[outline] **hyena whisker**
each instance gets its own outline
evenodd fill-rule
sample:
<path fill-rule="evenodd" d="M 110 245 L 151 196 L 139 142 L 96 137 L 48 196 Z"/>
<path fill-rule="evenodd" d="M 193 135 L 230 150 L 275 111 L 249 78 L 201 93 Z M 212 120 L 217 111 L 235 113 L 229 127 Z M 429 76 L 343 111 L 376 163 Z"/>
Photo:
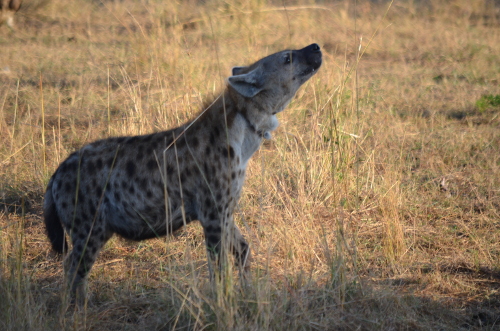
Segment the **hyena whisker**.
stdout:
<path fill-rule="evenodd" d="M 48 236 L 56 252 L 64 252 L 69 248 L 64 237 L 67 231 L 72 243 L 72 248 L 65 261 L 66 275 L 71 292 L 85 298 L 86 280 L 99 252 L 114 233 L 131 240 L 143 240 L 167 235 L 197 219 L 203 228 L 211 278 L 227 261 L 231 254 L 244 279 L 248 275 L 251 261 L 250 247 L 234 221 L 234 212 L 241 194 L 248 162 L 265 139 L 269 139 L 278 125 L 276 114 L 284 110 L 301 86 L 317 72 L 322 62 L 321 49 L 316 43 L 299 50 L 286 50 L 268 56 L 247 67 L 234 67 L 225 90 L 205 107 L 193 120 L 171 130 L 138 136 L 116 137 L 100 140 L 84 146 L 62 162 L 49 181 L 44 202 L 44 218 Z"/>

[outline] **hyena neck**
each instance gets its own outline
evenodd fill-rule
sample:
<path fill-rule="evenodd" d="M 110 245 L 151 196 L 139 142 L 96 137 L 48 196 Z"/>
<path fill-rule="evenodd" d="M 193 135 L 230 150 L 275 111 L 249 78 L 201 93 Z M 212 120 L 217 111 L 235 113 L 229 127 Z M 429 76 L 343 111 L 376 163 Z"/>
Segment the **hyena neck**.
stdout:
<path fill-rule="evenodd" d="M 246 113 L 239 112 L 238 114 L 246 121 L 248 129 L 250 130 L 250 132 L 260 137 L 260 138 L 269 139 L 271 138 L 269 131 L 266 131 L 258 129 L 255 126 L 249 119 L 246 114 Z"/>
<path fill-rule="evenodd" d="M 271 137 L 270 132 L 276 128 L 278 123 L 275 116 L 266 111 L 252 100 L 243 100 L 227 90 L 206 108 L 203 115 L 195 125 L 193 132 L 206 132 L 208 140 L 211 131 L 224 132 L 224 137 L 227 132 L 227 142 L 240 152 L 241 159 L 245 164 L 251 156 L 257 151 L 263 140 Z"/>
<path fill-rule="evenodd" d="M 226 94 L 229 98 L 230 97 L 235 106 L 235 108 L 240 117 L 245 121 L 249 132 L 262 138 L 267 139 L 271 139 L 271 132 L 275 130 L 278 126 L 278 122 L 276 118 L 275 113 L 272 106 L 268 105 L 262 100 L 263 98 L 258 95 L 252 98 L 245 98 L 229 88 Z"/>

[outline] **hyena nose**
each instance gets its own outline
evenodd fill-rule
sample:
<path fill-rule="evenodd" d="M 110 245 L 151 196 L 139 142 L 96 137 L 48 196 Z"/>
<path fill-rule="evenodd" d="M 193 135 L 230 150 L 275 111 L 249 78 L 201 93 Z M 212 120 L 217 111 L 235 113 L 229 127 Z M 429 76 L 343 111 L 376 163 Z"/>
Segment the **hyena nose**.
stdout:
<path fill-rule="evenodd" d="M 312 44 L 308 47 L 311 47 L 311 50 L 314 52 L 319 52 L 321 49 L 319 45 L 315 43 L 313 44 Z"/>
<path fill-rule="evenodd" d="M 307 53 L 321 53 L 321 50 L 319 45 L 315 43 L 308 46 L 307 46 L 301 50 L 300 51 Z"/>

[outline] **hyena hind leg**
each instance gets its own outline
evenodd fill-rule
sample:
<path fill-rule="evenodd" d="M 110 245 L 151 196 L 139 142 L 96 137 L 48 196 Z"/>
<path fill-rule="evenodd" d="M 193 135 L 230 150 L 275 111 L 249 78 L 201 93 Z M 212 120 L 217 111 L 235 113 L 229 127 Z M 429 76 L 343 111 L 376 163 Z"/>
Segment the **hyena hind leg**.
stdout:
<path fill-rule="evenodd" d="M 99 252 L 112 235 L 108 233 L 95 234 L 91 233 L 89 238 L 87 241 L 88 234 L 82 232 L 78 233 L 73 232 L 72 236 L 73 248 L 71 252 L 67 257 L 65 261 L 65 267 L 67 284 L 70 292 L 71 300 L 81 306 L 84 304 L 87 293 L 87 276 L 96 260 L 97 256 Z"/>

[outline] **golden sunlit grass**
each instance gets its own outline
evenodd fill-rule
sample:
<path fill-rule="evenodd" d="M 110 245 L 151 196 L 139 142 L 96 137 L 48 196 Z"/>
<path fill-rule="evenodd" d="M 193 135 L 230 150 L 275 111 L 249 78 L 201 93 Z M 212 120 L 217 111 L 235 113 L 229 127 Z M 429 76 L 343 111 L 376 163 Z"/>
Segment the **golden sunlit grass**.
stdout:
<path fill-rule="evenodd" d="M 297 1 L 238 1 L 84 1 L 74 2 L 41 0 L 17 14 L 17 31 L 0 30 L 0 330 L 87 329 L 91 330 L 184 329 L 203 330 L 495 330 L 500 326 L 500 109 L 496 101 L 500 92 L 500 11 L 489 1 L 406 1 L 396 3 Z M 70 152 L 89 142 L 109 136 L 140 134 L 174 127 L 193 117 L 207 100 L 220 93 L 232 66 L 248 64 L 270 53 L 290 47 L 300 48 L 314 42 L 323 46 L 324 63 L 318 74 L 305 84 L 287 110 L 279 115 L 280 127 L 252 159 L 236 219 L 253 250 L 252 285 L 241 291 L 236 278 L 213 289 L 208 279 L 203 235 L 199 224 L 192 224 L 171 237 L 137 243 L 113 238 L 101 254 L 90 274 L 90 301 L 85 310 L 75 312 L 62 304 L 63 278 L 61 260 L 51 251 L 42 226 L 41 209 L 43 192 L 52 173 Z"/>

